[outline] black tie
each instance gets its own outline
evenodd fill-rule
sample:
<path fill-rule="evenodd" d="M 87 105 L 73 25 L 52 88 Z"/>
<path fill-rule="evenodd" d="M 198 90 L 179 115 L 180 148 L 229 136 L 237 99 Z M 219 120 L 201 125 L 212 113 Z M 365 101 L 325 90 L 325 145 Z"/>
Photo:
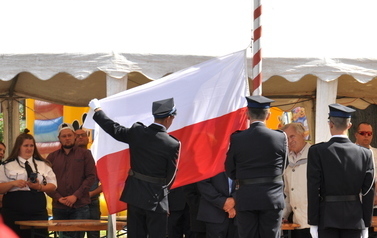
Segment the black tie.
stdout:
<path fill-rule="evenodd" d="M 33 173 L 31 166 L 30 166 L 28 161 L 26 161 L 25 164 L 25 170 L 26 168 L 28 178 L 30 178 L 32 171 Z"/>

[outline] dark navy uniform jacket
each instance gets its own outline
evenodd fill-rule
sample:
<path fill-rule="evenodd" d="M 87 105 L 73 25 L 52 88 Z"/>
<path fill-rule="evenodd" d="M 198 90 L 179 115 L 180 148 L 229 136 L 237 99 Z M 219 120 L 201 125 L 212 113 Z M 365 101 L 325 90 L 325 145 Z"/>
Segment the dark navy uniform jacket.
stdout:
<path fill-rule="evenodd" d="M 94 113 L 93 118 L 101 127 L 105 131 L 115 139 L 129 144 L 130 158 L 130 165 L 132 170 L 136 172 L 150 177 L 166 179 L 166 183 L 153 183 L 130 176 L 126 179 L 125 187 L 121 196 L 120 200 L 140 208 L 151 211 L 164 212 L 168 212 L 168 189 L 166 184 L 173 178 L 176 166 L 176 161 L 179 149 L 179 141 L 167 133 L 165 128 L 156 124 L 152 124 L 148 127 L 139 122 L 135 123 L 131 128 L 123 127 L 106 116 L 104 112 L 101 110 Z"/>
<path fill-rule="evenodd" d="M 266 127 L 264 123 L 260 122 L 253 122 L 248 129 L 231 135 L 230 144 L 225 164 L 227 175 L 234 180 L 239 180 L 259 178 L 274 177 L 282 175 L 284 164 L 286 149 L 286 137 L 284 132 L 272 130 Z M 240 211 L 255 210 L 278 209 L 284 208 L 283 182 L 281 180 L 277 182 L 241 185 L 237 191 L 236 202 L 236 210 Z"/>
<path fill-rule="evenodd" d="M 373 180 L 374 172 L 372 154 L 370 150 L 355 144 L 345 137 L 333 137 L 327 142 L 314 145 L 309 149 L 308 156 L 307 174 L 308 204 L 308 224 L 325 228 L 354 229 L 362 229 L 371 225 L 373 207 L 374 189 Z M 351 201 L 346 198 L 353 196 L 358 198 Z M 331 195 L 332 201 L 327 201 Z M 365 193 L 365 196 L 360 195 Z"/>

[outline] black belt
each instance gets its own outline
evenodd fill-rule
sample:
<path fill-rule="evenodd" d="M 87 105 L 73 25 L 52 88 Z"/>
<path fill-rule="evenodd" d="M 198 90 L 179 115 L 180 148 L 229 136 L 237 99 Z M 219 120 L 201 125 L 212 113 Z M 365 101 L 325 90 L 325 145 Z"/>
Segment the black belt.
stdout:
<path fill-rule="evenodd" d="M 270 177 L 257 178 L 247 179 L 239 179 L 239 185 L 245 185 L 258 184 L 263 183 L 278 182 L 282 181 L 282 175 L 278 175 L 280 176 Z"/>
<path fill-rule="evenodd" d="M 166 185 L 166 178 L 161 178 L 149 176 L 136 172 L 131 169 L 129 171 L 129 176 L 131 176 L 143 181 L 151 183 L 162 184 Z"/>
<path fill-rule="evenodd" d="M 356 201 L 360 199 L 358 195 L 335 195 L 333 196 L 325 196 L 324 199 L 325 202 L 343 202 L 352 201 Z"/>

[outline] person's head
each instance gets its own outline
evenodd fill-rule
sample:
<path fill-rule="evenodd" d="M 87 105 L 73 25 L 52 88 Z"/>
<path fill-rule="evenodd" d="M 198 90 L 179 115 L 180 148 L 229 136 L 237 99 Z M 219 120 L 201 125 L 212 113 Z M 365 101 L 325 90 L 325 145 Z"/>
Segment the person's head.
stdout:
<path fill-rule="evenodd" d="M 329 121 L 330 131 L 332 135 L 343 134 L 345 134 L 352 125 L 351 120 L 351 113 L 355 111 L 354 109 L 338 104 L 330 104 L 329 107 L 330 112 L 329 113 Z"/>
<path fill-rule="evenodd" d="M 166 99 L 158 101 L 153 102 L 152 107 L 152 113 L 154 117 L 155 122 L 165 126 L 168 129 L 171 125 L 177 113 L 177 110 L 174 104 L 174 99 L 172 98 L 168 98 L 170 99 Z"/>
<path fill-rule="evenodd" d="M 29 130 L 25 128 L 24 132 L 19 135 L 16 139 L 15 143 L 11 152 L 8 158 L 9 159 L 14 159 L 18 157 L 19 156 L 25 159 L 28 159 L 32 157 L 38 159 L 43 160 L 43 158 L 40 154 L 37 149 L 36 144 L 34 137 L 30 134 L 28 134 Z"/>
<path fill-rule="evenodd" d="M 355 131 L 355 136 L 356 140 L 355 143 L 359 145 L 364 147 L 369 148 L 373 137 L 373 129 L 370 123 L 366 122 L 362 122 L 358 124 Z"/>
<path fill-rule="evenodd" d="M 268 119 L 270 114 L 270 103 L 274 101 L 270 99 L 262 96 L 248 96 L 247 98 L 246 96 L 248 111 L 248 116 L 251 122 L 252 121 L 256 121 L 256 120 L 260 121 L 264 121 Z"/>
<path fill-rule="evenodd" d="M 303 149 L 306 144 L 305 137 L 305 130 L 304 126 L 300 123 L 289 123 L 291 124 L 287 124 L 281 128 L 287 135 L 288 140 L 288 144 L 289 150 L 295 152 L 293 153 L 297 153 L 299 152 Z"/>
<path fill-rule="evenodd" d="M 76 140 L 75 144 L 80 147 L 85 148 L 87 148 L 89 141 L 89 139 L 87 131 L 86 131 L 82 129 L 78 129 L 76 130 L 75 131 L 76 136 Z"/>
<path fill-rule="evenodd" d="M 2 160 L 3 159 L 5 154 L 6 148 L 5 144 L 2 142 L 0 142 L 0 160 Z"/>
<path fill-rule="evenodd" d="M 74 147 L 76 138 L 76 133 L 75 135 L 74 129 L 72 125 L 67 123 L 63 123 L 59 126 L 58 130 L 59 132 L 58 138 L 61 144 L 64 149 L 70 149 Z"/>

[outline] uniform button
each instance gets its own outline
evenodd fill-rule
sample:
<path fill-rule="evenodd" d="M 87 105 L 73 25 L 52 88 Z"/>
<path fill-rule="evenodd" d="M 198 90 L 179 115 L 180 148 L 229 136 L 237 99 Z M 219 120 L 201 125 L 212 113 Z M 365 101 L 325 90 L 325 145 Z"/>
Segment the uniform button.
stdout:
<path fill-rule="evenodd" d="M 291 188 L 291 191 L 295 190 L 293 189 L 295 188 Z"/>
<path fill-rule="evenodd" d="M 292 169 L 292 172 L 295 172 L 295 169 Z"/>
<path fill-rule="evenodd" d="M 297 209 L 295 206 L 294 209 Z"/>

